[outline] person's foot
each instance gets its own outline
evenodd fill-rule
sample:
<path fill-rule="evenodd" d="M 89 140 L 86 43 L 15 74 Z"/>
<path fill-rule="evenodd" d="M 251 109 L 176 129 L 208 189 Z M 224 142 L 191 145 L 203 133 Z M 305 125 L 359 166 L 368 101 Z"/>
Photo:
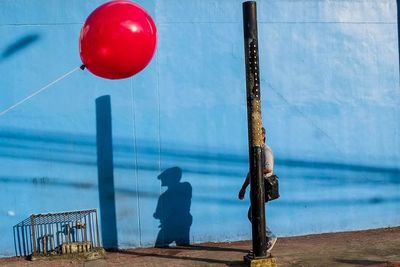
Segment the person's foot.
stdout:
<path fill-rule="evenodd" d="M 275 244 L 277 240 L 277 237 L 272 237 L 267 243 L 267 251 L 268 253 L 271 252 L 271 251 Z"/>

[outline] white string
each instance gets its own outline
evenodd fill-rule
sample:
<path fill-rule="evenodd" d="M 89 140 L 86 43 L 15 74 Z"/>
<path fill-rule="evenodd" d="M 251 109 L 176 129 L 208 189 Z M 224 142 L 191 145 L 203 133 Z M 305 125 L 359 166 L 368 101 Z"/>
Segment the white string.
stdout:
<path fill-rule="evenodd" d="M 16 107 L 25 102 L 31 98 L 37 95 L 45 90 L 56 83 L 62 80 L 73 73 L 74 72 L 81 68 L 79 67 L 77 67 L 63 75 L 55 80 L 51 82 L 45 86 L 41 88 L 32 94 L 23 99 L 9 107 L 1 112 L 0 111 L 0 116 L 4 115 L 5 114 Z"/>

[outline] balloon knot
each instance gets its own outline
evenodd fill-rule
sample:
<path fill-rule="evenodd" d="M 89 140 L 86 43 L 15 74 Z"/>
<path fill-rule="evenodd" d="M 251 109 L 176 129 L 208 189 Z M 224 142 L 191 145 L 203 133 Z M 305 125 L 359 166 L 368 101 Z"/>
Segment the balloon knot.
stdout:
<path fill-rule="evenodd" d="M 85 70 L 86 67 L 83 63 L 80 67 L 81 70 Z"/>

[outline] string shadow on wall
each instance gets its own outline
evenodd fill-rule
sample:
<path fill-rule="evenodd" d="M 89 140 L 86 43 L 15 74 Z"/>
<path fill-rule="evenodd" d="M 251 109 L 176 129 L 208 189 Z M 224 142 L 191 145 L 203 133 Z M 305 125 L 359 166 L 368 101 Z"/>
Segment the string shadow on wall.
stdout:
<path fill-rule="evenodd" d="M 400 23 L 399 25 L 400 21 L 400 0 L 396 0 L 397 10 L 397 23 L 398 39 L 398 44 L 399 64 L 400 66 Z M 400 72 L 400 67 L 399 70 Z"/>

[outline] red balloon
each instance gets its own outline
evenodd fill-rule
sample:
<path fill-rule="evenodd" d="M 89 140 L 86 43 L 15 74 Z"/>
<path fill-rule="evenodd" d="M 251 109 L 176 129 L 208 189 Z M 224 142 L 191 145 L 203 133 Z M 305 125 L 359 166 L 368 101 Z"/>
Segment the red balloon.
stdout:
<path fill-rule="evenodd" d="M 139 72 L 146 67 L 153 57 L 156 48 L 157 38 L 157 32 L 155 24 L 152 18 L 141 6 L 126 0 L 116 0 L 101 5 L 90 14 L 81 30 L 80 37 L 80 55 L 84 65 L 94 74 L 101 77 L 111 79 L 118 79 L 127 78 Z"/>

